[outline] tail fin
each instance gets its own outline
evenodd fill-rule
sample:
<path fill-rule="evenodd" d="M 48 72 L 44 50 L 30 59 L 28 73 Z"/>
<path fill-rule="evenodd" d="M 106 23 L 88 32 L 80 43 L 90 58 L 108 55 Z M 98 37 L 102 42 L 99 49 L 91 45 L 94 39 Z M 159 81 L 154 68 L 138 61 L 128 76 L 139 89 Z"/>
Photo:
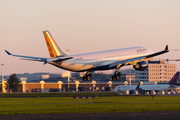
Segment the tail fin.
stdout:
<path fill-rule="evenodd" d="M 176 85 L 177 83 L 178 80 L 179 82 L 179 72 L 175 72 L 177 73 L 171 78 L 171 80 L 167 83 L 171 85 Z"/>
<path fill-rule="evenodd" d="M 66 56 L 66 54 L 62 52 L 58 45 L 57 44 L 48 30 L 44 31 L 43 32 L 44 36 L 47 46 L 49 53 L 51 58 L 54 58 L 58 56 Z"/>

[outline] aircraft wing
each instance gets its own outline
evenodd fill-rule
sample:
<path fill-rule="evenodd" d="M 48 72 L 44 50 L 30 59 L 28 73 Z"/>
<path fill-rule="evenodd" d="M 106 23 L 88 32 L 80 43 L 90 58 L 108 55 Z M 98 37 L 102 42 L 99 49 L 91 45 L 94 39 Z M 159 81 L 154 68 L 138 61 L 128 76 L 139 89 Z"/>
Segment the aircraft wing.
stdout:
<path fill-rule="evenodd" d="M 149 55 L 147 55 L 143 58 L 145 59 L 157 56 L 163 54 L 167 52 L 169 52 L 168 47 L 168 45 L 166 45 L 165 49 L 159 52 L 154 53 Z"/>
<path fill-rule="evenodd" d="M 35 57 L 28 56 L 16 55 L 12 54 L 6 50 L 4 51 L 9 55 L 22 58 L 22 60 L 26 60 L 35 61 L 44 62 L 46 65 L 46 63 L 55 62 L 61 62 L 72 58 L 74 57 L 67 57 L 69 56 L 65 57 L 67 56 L 63 57 L 49 58 Z"/>
<path fill-rule="evenodd" d="M 165 49 L 159 52 L 158 52 L 151 54 L 139 57 L 128 59 L 124 60 L 120 60 L 113 63 L 109 65 L 109 68 L 119 68 L 126 65 L 135 65 L 136 63 L 141 61 L 145 59 L 149 59 L 156 56 L 163 54 L 167 52 L 169 52 L 168 47 L 168 45 L 166 45 Z"/>
<path fill-rule="evenodd" d="M 122 60 L 115 62 L 110 65 L 109 64 L 109 68 L 113 68 L 120 67 L 127 65 L 135 65 L 135 64 L 145 58 L 143 57 L 139 57 L 130 59 L 124 60 Z"/>
<path fill-rule="evenodd" d="M 170 85 L 168 88 L 174 89 L 172 88 L 177 88 L 179 86 L 174 85 Z"/>

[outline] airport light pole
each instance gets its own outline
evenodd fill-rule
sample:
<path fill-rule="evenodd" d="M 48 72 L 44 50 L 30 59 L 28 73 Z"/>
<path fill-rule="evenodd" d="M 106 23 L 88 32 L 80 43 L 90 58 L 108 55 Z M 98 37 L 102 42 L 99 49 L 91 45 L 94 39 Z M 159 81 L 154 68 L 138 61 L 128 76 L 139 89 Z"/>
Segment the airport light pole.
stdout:
<path fill-rule="evenodd" d="M 129 83 L 130 86 L 131 84 L 131 69 L 130 67 L 129 72 L 128 74 L 128 70 L 126 70 L 126 76 L 129 74 L 129 79 L 128 77 Z"/>
<path fill-rule="evenodd" d="M 131 69 L 129 69 L 129 73 L 130 71 L 129 76 L 130 74 L 129 78 L 130 86 L 131 84 Z"/>
<path fill-rule="evenodd" d="M 1 64 L 2 68 L 2 93 L 4 93 L 4 89 L 3 91 L 4 85 L 4 79 L 3 72 L 3 68 L 4 64 Z"/>
<path fill-rule="evenodd" d="M 70 71 L 68 71 L 68 91 L 69 93 L 70 84 L 69 86 L 70 76 L 69 78 Z M 69 55 L 69 50 L 67 48 L 67 55 Z"/>

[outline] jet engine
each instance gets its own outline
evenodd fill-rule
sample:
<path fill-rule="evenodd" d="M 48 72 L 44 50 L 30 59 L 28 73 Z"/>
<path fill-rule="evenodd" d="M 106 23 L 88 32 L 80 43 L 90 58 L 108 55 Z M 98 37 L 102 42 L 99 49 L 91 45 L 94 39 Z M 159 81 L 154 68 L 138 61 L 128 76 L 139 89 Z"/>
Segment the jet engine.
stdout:
<path fill-rule="evenodd" d="M 135 65 L 133 67 L 135 70 L 142 71 L 146 70 L 148 66 L 148 63 L 144 62 L 146 61 L 142 61 L 140 62 L 139 62 Z"/>

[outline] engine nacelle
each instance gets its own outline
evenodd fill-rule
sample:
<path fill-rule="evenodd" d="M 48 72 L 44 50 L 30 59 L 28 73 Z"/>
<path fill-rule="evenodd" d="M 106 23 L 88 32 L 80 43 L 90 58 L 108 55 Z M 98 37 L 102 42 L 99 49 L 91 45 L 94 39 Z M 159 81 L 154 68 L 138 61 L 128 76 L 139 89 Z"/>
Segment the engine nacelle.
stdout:
<path fill-rule="evenodd" d="M 133 67 L 135 70 L 142 71 L 146 70 L 148 66 L 148 63 L 144 62 L 146 61 L 142 61 L 140 62 L 139 62 L 135 65 Z"/>

